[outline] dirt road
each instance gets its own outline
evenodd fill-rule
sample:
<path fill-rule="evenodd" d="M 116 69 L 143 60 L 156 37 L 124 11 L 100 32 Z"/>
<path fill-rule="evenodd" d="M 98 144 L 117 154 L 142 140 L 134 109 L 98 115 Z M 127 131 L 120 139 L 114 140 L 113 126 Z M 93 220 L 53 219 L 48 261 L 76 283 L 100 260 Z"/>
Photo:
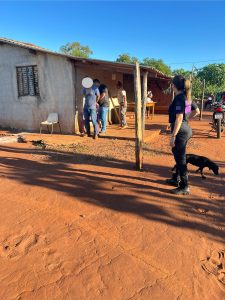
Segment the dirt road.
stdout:
<path fill-rule="evenodd" d="M 96 141 L 86 138 L 67 136 L 42 136 L 47 144 L 46 150 L 33 146 L 29 141 L 40 138 L 37 134 L 27 136 L 28 144 L 9 143 L 0 145 L 0 209 L 1 213 L 0 226 L 0 299 L 49 299 L 93 300 L 97 299 L 118 300 L 138 299 L 155 300 L 159 299 L 172 300 L 177 299 L 220 300 L 225 297 L 225 153 L 225 136 L 220 140 L 215 139 L 213 133 L 209 133 L 208 119 L 201 122 L 193 121 L 194 136 L 190 143 L 188 152 L 204 155 L 218 163 L 220 167 L 220 175 L 216 176 L 207 171 L 205 181 L 190 166 L 191 195 L 186 197 L 175 196 L 169 193 L 170 188 L 164 184 L 164 180 L 169 176 L 173 161 L 168 144 L 169 136 L 164 133 L 155 137 L 144 145 L 144 172 L 134 171 L 134 133 L 132 127 L 120 134 L 116 129 L 110 131 L 106 137 Z M 157 116 L 154 124 L 147 124 L 147 129 L 155 128 L 158 124 L 165 127 L 166 118 Z"/>

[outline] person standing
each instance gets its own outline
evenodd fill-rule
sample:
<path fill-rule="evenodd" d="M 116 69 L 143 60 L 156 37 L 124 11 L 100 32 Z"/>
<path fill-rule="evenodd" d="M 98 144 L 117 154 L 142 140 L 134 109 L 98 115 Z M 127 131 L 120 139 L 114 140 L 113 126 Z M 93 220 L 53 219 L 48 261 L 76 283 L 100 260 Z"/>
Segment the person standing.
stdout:
<path fill-rule="evenodd" d="M 171 125 L 172 136 L 170 142 L 170 143 L 176 164 L 176 172 L 173 174 L 171 179 L 167 179 L 166 182 L 171 185 L 178 187 L 170 192 L 174 194 L 181 195 L 188 195 L 190 192 L 188 181 L 188 174 L 186 160 L 186 148 L 188 141 L 192 135 L 192 130 L 188 123 L 188 119 L 195 116 L 199 114 L 199 110 L 196 104 L 192 102 L 191 95 L 191 81 L 187 79 L 180 75 L 178 75 L 173 78 L 173 88 L 175 95 L 174 99 L 169 108 L 169 122 Z"/>
<path fill-rule="evenodd" d="M 124 90 L 122 82 L 118 81 L 117 86 L 118 91 L 117 96 L 120 107 L 119 112 L 120 110 L 120 115 L 121 129 L 124 129 L 128 127 L 126 119 L 127 105 L 126 91 Z"/>
<path fill-rule="evenodd" d="M 106 134 L 107 116 L 108 111 L 109 107 L 109 95 L 107 86 L 103 84 L 102 83 L 99 87 L 100 97 L 98 102 L 99 106 L 98 118 L 101 123 L 101 130 L 100 135 L 104 135 Z"/>
<path fill-rule="evenodd" d="M 154 101 L 152 100 L 153 96 L 153 95 L 151 91 L 148 91 L 147 96 L 146 102 L 146 108 L 147 118 L 149 118 L 150 114 L 150 107 L 148 106 L 147 105 L 148 104 Z"/>
<path fill-rule="evenodd" d="M 206 100 L 204 107 L 206 109 L 211 106 L 212 102 L 212 96 L 211 95 L 207 98 L 207 102 Z"/>
<path fill-rule="evenodd" d="M 98 80 L 97 78 L 93 80 L 93 84 L 95 89 L 99 89 L 100 83 L 99 78 Z M 98 104 L 99 97 L 96 103 L 96 107 L 97 119 L 98 121 L 98 116 L 99 106 L 99 102 Z"/>
<path fill-rule="evenodd" d="M 93 138 L 95 139 L 98 138 L 98 132 L 97 113 L 97 102 L 99 99 L 100 95 L 98 87 L 95 81 L 97 80 L 94 80 L 93 86 L 90 88 L 83 88 L 83 94 L 85 98 L 84 108 L 84 112 L 85 128 L 88 136 L 92 136 L 90 134 L 90 117 L 93 124 L 94 130 L 94 134 Z"/>

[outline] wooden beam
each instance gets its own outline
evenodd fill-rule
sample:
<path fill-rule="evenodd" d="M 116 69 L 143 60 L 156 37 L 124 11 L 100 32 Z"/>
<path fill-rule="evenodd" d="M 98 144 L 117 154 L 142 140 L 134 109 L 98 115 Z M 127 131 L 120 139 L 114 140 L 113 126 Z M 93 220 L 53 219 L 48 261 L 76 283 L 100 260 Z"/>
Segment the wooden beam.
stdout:
<path fill-rule="evenodd" d="M 136 141 L 135 150 L 136 162 L 136 166 L 138 170 L 142 170 L 143 156 L 142 141 L 143 143 L 142 124 L 142 110 L 141 91 L 141 87 L 140 68 L 139 63 L 135 63 L 134 75 L 134 79 L 135 99 L 135 125 Z"/>
<path fill-rule="evenodd" d="M 146 111 L 145 106 L 147 105 L 145 105 L 147 101 L 147 90 L 148 76 L 148 72 L 146 71 L 143 76 L 143 88 L 142 105 L 142 134 L 144 139 L 145 127 L 145 109 Z"/>

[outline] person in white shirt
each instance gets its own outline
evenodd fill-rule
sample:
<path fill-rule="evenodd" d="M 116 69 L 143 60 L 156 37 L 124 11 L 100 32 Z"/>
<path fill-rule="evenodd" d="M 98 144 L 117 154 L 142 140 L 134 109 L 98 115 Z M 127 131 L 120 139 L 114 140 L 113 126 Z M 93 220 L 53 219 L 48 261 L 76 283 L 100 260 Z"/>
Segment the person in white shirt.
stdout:
<path fill-rule="evenodd" d="M 148 91 L 147 95 L 146 104 L 153 102 L 152 97 L 153 99 L 153 95 L 151 91 Z M 147 119 L 148 117 L 149 119 L 150 113 L 150 107 L 146 106 Z"/>
<path fill-rule="evenodd" d="M 117 91 L 117 96 L 120 107 L 120 113 L 121 129 L 124 129 L 128 127 L 126 119 L 127 105 L 126 91 L 124 90 L 122 82 L 118 81 L 117 85 L 118 93 Z"/>

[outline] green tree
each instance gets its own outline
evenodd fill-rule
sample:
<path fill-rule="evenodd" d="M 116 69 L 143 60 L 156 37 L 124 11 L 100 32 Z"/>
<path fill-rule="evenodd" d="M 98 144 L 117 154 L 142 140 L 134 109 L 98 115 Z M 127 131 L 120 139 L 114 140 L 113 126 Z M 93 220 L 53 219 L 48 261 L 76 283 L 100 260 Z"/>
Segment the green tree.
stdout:
<path fill-rule="evenodd" d="M 134 63 L 139 62 L 138 58 L 134 57 L 131 57 L 129 53 L 122 53 L 124 54 L 120 54 L 116 60 L 116 62 L 120 62 L 130 64 L 136 64 Z"/>
<path fill-rule="evenodd" d="M 225 64 L 221 64 L 210 64 L 206 66 L 205 66 L 198 72 L 197 77 L 201 80 L 203 81 L 205 78 L 206 84 L 206 93 L 214 93 L 219 92 L 225 90 Z"/>
<path fill-rule="evenodd" d="M 192 93 L 193 99 L 198 99 L 202 97 L 203 87 L 203 81 L 201 81 L 201 79 L 197 77 L 193 77 L 192 82 Z"/>
<path fill-rule="evenodd" d="M 141 63 L 143 65 L 153 67 L 162 72 L 165 74 L 169 75 L 173 75 L 172 74 L 171 68 L 167 65 L 166 65 L 162 59 L 157 59 L 146 57 L 146 59 L 145 57 Z"/>
<path fill-rule="evenodd" d="M 88 58 L 93 54 L 92 50 L 87 46 L 84 46 L 82 45 L 78 42 L 74 42 L 70 43 L 67 43 L 67 44 L 60 47 L 60 52 L 63 52 L 61 53 L 72 55 L 77 57 Z"/>
<path fill-rule="evenodd" d="M 173 75 L 181 75 L 185 77 L 186 78 L 190 78 L 190 77 L 192 73 L 191 71 L 186 70 L 182 68 L 180 69 L 173 70 Z"/>

